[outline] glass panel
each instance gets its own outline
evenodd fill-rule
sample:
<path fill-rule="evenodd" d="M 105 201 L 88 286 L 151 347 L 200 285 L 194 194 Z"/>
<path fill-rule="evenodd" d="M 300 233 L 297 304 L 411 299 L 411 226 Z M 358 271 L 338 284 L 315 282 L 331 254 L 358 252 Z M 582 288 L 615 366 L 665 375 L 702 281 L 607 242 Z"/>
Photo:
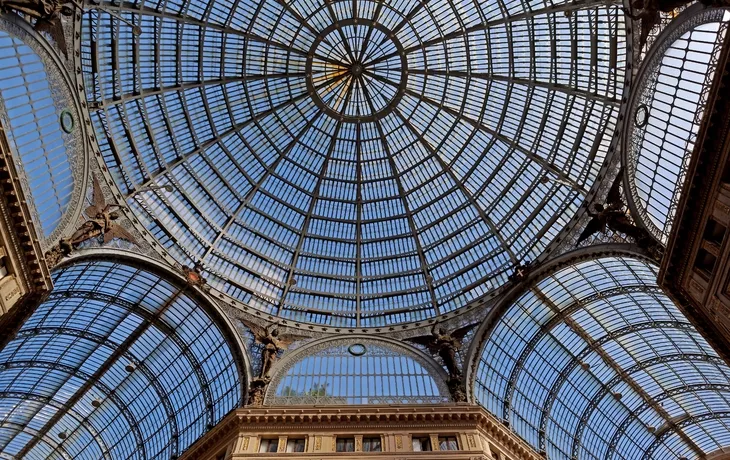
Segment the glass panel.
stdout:
<path fill-rule="evenodd" d="M 458 446 L 457 442 L 456 437 L 447 437 L 438 437 L 439 443 L 439 447 L 441 451 L 450 450 L 458 450 Z"/>
<path fill-rule="evenodd" d="M 363 452 L 381 452 L 381 437 L 375 437 L 373 438 L 363 438 Z"/>
<path fill-rule="evenodd" d="M 413 438 L 412 441 L 413 451 L 431 451 L 431 443 L 429 437 L 421 437 L 419 438 Z"/>
<path fill-rule="evenodd" d="M 680 189 L 699 128 L 704 108 L 704 96 L 713 78 L 715 67 L 711 58 L 718 54 L 724 35 L 719 33 L 723 22 L 730 20 L 730 14 L 722 10 L 712 10 L 697 14 L 693 20 L 682 23 L 670 39 L 675 41 L 659 43 L 659 55 L 649 64 L 657 66 L 642 83 L 639 89 L 640 100 L 632 110 L 633 121 L 628 156 L 634 162 L 630 166 L 630 177 L 633 177 L 634 196 L 643 218 L 658 237 L 666 243 L 670 232 Z"/>
<path fill-rule="evenodd" d="M 435 380 L 424 365 L 401 350 L 369 342 L 361 350 L 348 342 L 341 345 L 336 345 L 303 358 L 291 366 L 281 378 L 274 397 L 267 400 L 272 404 L 387 404 L 410 403 L 435 403 L 449 401 L 449 396 L 440 393 Z"/>
<path fill-rule="evenodd" d="M 293 439 L 289 438 L 287 441 L 287 452 L 305 452 L 305 439 Z"/>
<path fill-rule="evenodd" d="M 550 458 L 668 458 L 662 448 L 655 447 L 657 457 L 646 454 L 657 438 L 655 433 L 671 419 L 711 414 L 721 419 L 730 413 L 730 394 L 727 390 L 730 369 L 699 334 L 680 311 L 656 284 L 657 267 L 635 259 L 606 257 L 566 267 L 539 281 L 515 301 L 492 330 L 484 346 L 476 372 L 475 397 L 487 410 L 510 423 L 510 427 L 537 450 L 544 449 Z M 705 453 L 722 448 L 720 438 L 689 424 L 684 432 L 693 432 L 693 443 L 707 447 Z M 685 443 L 680 436 L 681 447 L 670 451 L 684 457 Z M 643 389 L 645 395 L 634 392 L 635 384 Z"/>
<path fill-rule="evenodd" d="M 4 109 L 2 122 L 12 151 L 19 158 L 28 181 L 29 190 L 40 219 L 39 223 L 44 235 L 49 236 L 56 228 L 69 205 L 74 185 L 73 176 L 63 137 L 60 118 L 62 108 L 57 108 L 52 97 L 46 69 L 42 59 L 27 45 L 4 30 L 0 31 L 0 110 Z"/>
<path fill-rule="evenodd" d="M 336 452 L 355 452 L 355 443 L 354 438 L 342 438 L 338 437 L 336 441 Z"/>
<path fill-rule="evenodd" d="M 201 259 L 210 286 L 259 310 L 297 322 L 306 321 L 337 327 L 379 327 L 424 320 L 458 309 L 504 285 L 515 263 L 538 256 L 569 221 L 598 174 L 614 133 L 626 71 L 626 26 L 620 4 L 555 2 L 572 14 L 559 14 L 541 2 L 511 2 L 507 5 L 480 1 L 363 0 L 356 11 L 337 0 L 335 21 L 327 2 L 263 0 L 254 8 L 226 0 L 182 0 L 170 6 L 120 7 L 121 17 L 145 30 L 135 37 L 130 26 L 99 10 L 83 15 L 80 59 L 90 102 L 101 109 L 91 111 L 101 155 L 132 210 L 172 257 L 187 265 Z M 172 186 L 172 190 L 130 195 L 151 183 Z"/>
<path fill-rule="evenodd" d="M 203 308 L 176 285 L 152 273 L 121 263 L 93 260 L 76 263 L 53 273 L 54 290 L 26 322 L 16 337 L 0 353 L 0 419 L 13 421 L 13 425 L 3 425 L 0 440 L 0 451 L 10 456 L 28 458 L 169 458 L 178 455 L 240 403 L 240 381 L 233 353 L 222 332 Z M 65 441 L 49 444 L 42 439 L 58 439 L 61 432 L 67 433 Z M 212 405 L 206 411 L 206 400 Z"/>
<path fill-rule="evenodd" d="M 262 439 L 260 443 L 259 450 L 260 453 L 277 452 L 278 448 L 278 444 L 279 440 L 278 439 Z"/>

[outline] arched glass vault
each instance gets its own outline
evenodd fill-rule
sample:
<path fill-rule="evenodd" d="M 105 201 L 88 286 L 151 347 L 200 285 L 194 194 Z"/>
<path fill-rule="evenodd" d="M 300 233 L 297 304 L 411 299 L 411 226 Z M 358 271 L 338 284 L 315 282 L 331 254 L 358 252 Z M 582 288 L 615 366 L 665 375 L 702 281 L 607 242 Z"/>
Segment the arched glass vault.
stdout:
<path fill-rule="evenodd" d="M 478 298 L 497 292 L 518 263 L 537 258 L 572 217 L 596 178 L 613 135 L 621 97 L 626 47 L 624 16 L 617 2 L 509 2 L 389 0 L 303 1 L 186 0 L 179 2 L 104 2 L 100 5 L 143 29 L 137 37 L 130 26 L 99 10 L 84 16 L 81 53 L 85 83 L 101 155 L 132 210 L 168 252 L 181 263 L 202 260 L 210 286 L 257 309 L 289 319 L 341 327 L 378 327 L 388 324 L 424 320 L 459 308 Z M 172 186 L 173 191 L 137 192 L 155 184 Z"/>
<path fill-rule="evenodd" d="M 479 353 L 473 390 L 475 399 L 487 409 L 507 422 L 514 431 L 538 450 L 546 452 L 549 458 L 569 458 L 578 459 L 697 458 L 730 444 L 730 368 L 712 349 L 656 284 L 656 266 L 628 257 L 603 257 L 566 266 L 538 280 L 509 306 L 488 334 Z"/>
<path fill-rule="evenodd" d="M 230 343 L 230 335 L 209 308 L 203 306 L 186 285 L 163 278 L 155 270 L 139 268 L 138 263 L 87 258 L 65 266 L 54 273 L 54 290 L 23 326 L 17 336 L 0 353 L 0 456 L 7 458 L 127 459 L 174 458 L 242 402 L 245 381 L 240 354 Z"/>

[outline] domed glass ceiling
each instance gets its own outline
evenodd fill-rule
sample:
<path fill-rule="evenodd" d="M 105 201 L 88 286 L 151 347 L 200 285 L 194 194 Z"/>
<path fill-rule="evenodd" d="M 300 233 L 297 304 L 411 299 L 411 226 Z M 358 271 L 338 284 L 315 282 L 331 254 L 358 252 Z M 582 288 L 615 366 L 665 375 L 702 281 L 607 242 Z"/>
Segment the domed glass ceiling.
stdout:
<path fill-rule="evenodd" d="M 101 10 L 84 15 L 82 50 L 87 93 L 101 153 L 131 208 L 171 255 L 183 263 L 202 260 L 210 286 L 260 310 L 286 318 L 343 327 L 367 327 L 425 319 L 458 308 L 502 286 L 517 263 L 538 257 L 574 214 L 603 162 L 614 128 L 624 76 L 625 32 L 620 5 L 603 2 L 561 3 L 454 0 L 291 0 L 185 0 L 100 4 L 142 28 L 142 35 L 133 35 L 131 27 Z M 173 192 L 148 188 L 170 184 Z"/>

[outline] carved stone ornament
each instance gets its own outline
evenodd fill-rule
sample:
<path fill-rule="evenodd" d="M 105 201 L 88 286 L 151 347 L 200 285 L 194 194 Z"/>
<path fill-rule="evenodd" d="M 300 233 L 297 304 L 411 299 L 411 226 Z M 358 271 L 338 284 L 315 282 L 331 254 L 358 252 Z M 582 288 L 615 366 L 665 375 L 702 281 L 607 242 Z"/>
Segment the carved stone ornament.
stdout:
<path fill-rule="evenodd" d="M 46 261 L 50 267 L 55 266 L 61 258 L 70 254 L 77 249 L 84 243 L 91 240 L 98 240 L 99 244 L 104 245 L 118 238 L 136 244 L 135 238 L 125 229 L 115 222 L 121 217 L 120 212 L 124 207 L 113 203 L 107 203 L 104 196 L 98 179 L 93 176 L 93 204 L 85 209 L 87 218 L 70 236 L 61 238 L 56 246 L 51 248 L 46 254 Z"/>
<path fill-rule="evenodd" d="M 267 377 L 258 377 L 252 380 L 249 388 L 248 399 L 248 405 L 257 406 L 263 405 L 265 395 L 267 387 L 271 381 L 271 378 Z"/>

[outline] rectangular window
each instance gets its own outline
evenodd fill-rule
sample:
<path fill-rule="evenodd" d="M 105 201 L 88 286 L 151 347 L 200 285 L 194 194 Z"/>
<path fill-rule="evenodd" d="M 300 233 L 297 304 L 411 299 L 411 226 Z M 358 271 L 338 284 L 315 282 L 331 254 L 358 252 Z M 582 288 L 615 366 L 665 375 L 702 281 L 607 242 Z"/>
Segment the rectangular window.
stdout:
<path fill-rule="evenodd" d="M 262 439 L 260 443 L 259 449 L 259 453 L 277 452 L 279 440 L 278 439 Z"/>
<path fill-rule="evenodd" d="M 336 441 L 336 452 L 355 452 L 355 443 L 354 438 L 340 438 L 338 437 Z"/>
<path fill-rule="evenodd" d="M 448 436 L 441 436 L 438 438 L 439 444 L 439 449 L 443 451 L 450 450 L 458 450 L 458 446 L 457 442 L 456 437 Z"/>
<path fill-rule="evenodd" d="M 373 437 L 369 438 L 363 438 L 363 452 L 381 452 L 382 450 L 381 441 L 381 437 Z"/>
<path fill-rule="evenodd" d="M 287 440 L 287 448 L 286 452 L 305 452 L 305 439 L 291 439 L 291 438 Z"/>
<path fill-rule="evenodd" d="M 418 452 L 428 451 L 432 451 L 431 443 L 429 437 L 417 437 L 419 438 L 414 437 L 412 440 L 413 451 Z"/>

